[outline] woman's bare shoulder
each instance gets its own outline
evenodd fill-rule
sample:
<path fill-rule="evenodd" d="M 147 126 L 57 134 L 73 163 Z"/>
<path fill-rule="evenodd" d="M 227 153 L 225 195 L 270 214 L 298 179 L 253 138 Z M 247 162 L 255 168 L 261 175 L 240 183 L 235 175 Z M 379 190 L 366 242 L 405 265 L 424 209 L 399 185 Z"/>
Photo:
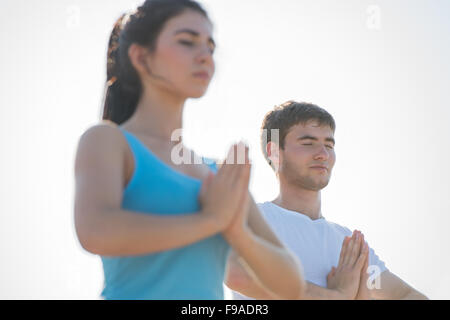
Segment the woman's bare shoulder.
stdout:
<path fill-rule="evenodd" d="M 103 121 L 91 126 L 83 132 L 79 140 L 79 144 L 87 144 L 93 146 L 100 144 L 105 145 L 115 146 L 117 147 L 121 146 L 125 139 L 118 125 L 110 121 L 104 120 Z"/>
<path fill-rule="evenodd" d="M 118 125 L 109 121 L 103 121 L 86 129 L 79 139 L 77 151 L 77 159 L 92 159 L 93 155 L 96 158 L 113 160 L 114 159 L 122 159 L 125 151 L 126 151 L 126 140 Z"/>

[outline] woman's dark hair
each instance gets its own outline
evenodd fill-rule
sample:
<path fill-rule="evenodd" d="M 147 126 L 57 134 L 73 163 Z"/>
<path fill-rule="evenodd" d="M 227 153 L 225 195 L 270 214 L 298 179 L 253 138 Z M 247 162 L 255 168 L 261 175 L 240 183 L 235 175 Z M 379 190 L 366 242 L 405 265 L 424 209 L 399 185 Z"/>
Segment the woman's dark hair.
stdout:
<path fill-rule="evenodd" d="M 103 119 L 112 121 L 119 125 L 129 119 L 135 111 L 138 102 L 142 92 L 142 85 L 137 72 L 131 63 L 128 54 L 129 47 L 133 42 L 148 48 L 152 52 L 156 46 L 156 41 L 165 24 L 169 19 L 174 17 L 189 9 L 200 13 L 208 18 L 207 14 L 200 4 L 192 0 L 146 0 L 134 13 L 124 14 L 115 22 L 109 41 L 107 55 L 107 72 L 106 91 L 104 99 L 103 114 Z"/>

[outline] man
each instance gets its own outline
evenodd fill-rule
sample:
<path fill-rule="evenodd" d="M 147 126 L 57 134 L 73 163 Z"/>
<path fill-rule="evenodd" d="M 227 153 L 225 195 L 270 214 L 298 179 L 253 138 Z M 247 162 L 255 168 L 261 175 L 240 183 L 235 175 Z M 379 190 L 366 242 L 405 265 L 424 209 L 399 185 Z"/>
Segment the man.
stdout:
<path fill-rule="evenodd" d="M 280 188 L 278 197 L 272 201 L 257 205 L 277 236 L 301 260 L 307 282 L 306 293 L 301 297 L 307 299 L 428 299 L 420 293 L 389 271 L 384 264 L 364 240 L 364 235 L 358 231 L 352 232 L 347 228 L 326 220 L 321 213 L 321 190 L 328 184 L 335 161 L 334 141 L 335 121 L 329 113 L 316 105 L 291 101 L 277 107 L 266 115 L 262 127 L 262 147 L 265 158 L 274 170 L 279 181 Z M 251 270 L 237 257 L 231 257 L 227 285 L 233 291 L 234 299 L 245 299 L 249 297 L 260 299 L 276 298 L 258 282 L 254 280 Z"/>

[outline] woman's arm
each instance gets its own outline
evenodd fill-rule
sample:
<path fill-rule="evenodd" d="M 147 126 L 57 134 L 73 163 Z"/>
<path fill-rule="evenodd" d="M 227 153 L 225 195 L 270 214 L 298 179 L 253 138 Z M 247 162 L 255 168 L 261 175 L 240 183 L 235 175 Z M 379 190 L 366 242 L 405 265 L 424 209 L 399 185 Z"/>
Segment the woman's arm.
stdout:
<path fill-rule="evenodd" d="M 251 270 L 242 258 L 233 250 L 232 250 L 229 256 L 227 266 L 225 281 L 226 286 L 231 289 L 244 295 L 255 299 L 268 300 L 277 299 L 277 296 L 276 296 L 265 288 L 262 285 L 254 274 L 250 274 L 253 272 Z"/>
<path fill-rule="evenodd" d="M 222 169 L 205 198 L 206 204 L 199 213 L 173 216 L 164 216 L 153 214 L 144 214 L 121 209 L 125 170 L 125 153 L 127 146 L 125 138 L 118 128 L 110 125 L 98 125 L 86 131 L 80 139 L 75 162 L 75 178 L 76 184 L 74 210 L 76 232 L 82 247 L 95 254 L 110 256 L 139 255 L 167 250 L 187 245 L 222 231 L 232 218 L 228 212 L 233 211 L 236 202 L 234 199 L 240 190 L 228 191 L 227 184 L 236 169 L 231 166 Z M 210 209 L 213 204 L 217 207 Z"/>
<path fill-rule="evenodd" d="M 256 204 L 248 192 L 248 224 L 246 221 L 246 214 L 241 214 L 241 221 L 234 221 L 233 225 L 227 230 L 224 234 L 238 256 L 242 259 L 241 264 L 256 282 L 256 287 L 262 287 L 271 297 L 283 299 L 299 299 L 304 295 L 306 288 L 306 284 L 302 274 L 301 264 L 296 257 L 287 250 L 272 231 L 262 216 Z M 228 276 L 225 283 L 231 287 L 236 286 L 235 279 L 231 278 L 234 273 L 229 269 Z M 231 262 L 229 268 L 233 266 Z"/>
<path fill-rule="evenodd" d="M 301 265 L 296 257 L 289 252 L 277 238 L 265 221 L 251 195 L 248 191 L 248 185 L 250 177 L 251 165 L 248 156 L 248 147 L 245 147 L 245 163 L 237 166 L 242 167 L 241 175 L 243 179 L 245 190 L 241 195 L 238 210 L 234 215 L 232 222 L 223 233 L 224 236 L 238 256 L 240 257 L 247 270 L 258 283 L 272 295 L 277 298 L 284 299 L 298 299 L 303 295 L 305 288 L 305 282 L 302 275 Z M 234 158 L 226 158 L 234 163 L 238 163 L 238 151 L 242 152 L 242 148 L 235 151 Z"/>

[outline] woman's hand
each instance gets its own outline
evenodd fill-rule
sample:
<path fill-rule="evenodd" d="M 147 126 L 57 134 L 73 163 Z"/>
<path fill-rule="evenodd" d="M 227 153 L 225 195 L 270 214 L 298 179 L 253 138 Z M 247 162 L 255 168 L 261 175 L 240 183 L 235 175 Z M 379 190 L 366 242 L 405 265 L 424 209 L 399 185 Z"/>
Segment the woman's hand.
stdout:
<path fill-rule="evenodd" d="M 248 227 L 248 218 L 250 199 L 250 195 L 248 189 L 249 180 L 250 178 L 251 166 L 248 155 L 249 149 L 246 145 L 244 150 L 238 150 L 238 152 L 245 152 L 244 157 L 244 164 L 237 164 L 243 167 L 241 173 L 240 179 L 241 185 L 241 193 L 238 207 L 230 224 L 223 234 L 230 244 L 233 239 L 235 240 L 241 234 L 250 230 Z"/>
<path fill-rule="evenodd" d="M 219 233 L 229 229 L 230 224 L 235 225 L 242 221 L 243 217 L 236 219 L 239 213 L 243 211 L 243 207 L 247 205 L 248 201 L 245 196 L 248 196 L 248 185 L 250 166 L 248 163 L 237 163 L 236 156 L 241 155 L 236 152 L 240 149 L 243 150 L 244 144 L 240 142 L 239 146 L 235 144 L 230 148 L 227 158 L 218 171 L 216 175 L 210 172 L 208 176 L 203 182 L 200 192 L 199 199 L 201 206 L 201 213 L 205 218 L 210 220 L 216 227 Z M 246 154 L 248 153 L 248 148 L 245 146 Z M 232 230 L 236 229 L 238 227 L 233 227 Z"/>

